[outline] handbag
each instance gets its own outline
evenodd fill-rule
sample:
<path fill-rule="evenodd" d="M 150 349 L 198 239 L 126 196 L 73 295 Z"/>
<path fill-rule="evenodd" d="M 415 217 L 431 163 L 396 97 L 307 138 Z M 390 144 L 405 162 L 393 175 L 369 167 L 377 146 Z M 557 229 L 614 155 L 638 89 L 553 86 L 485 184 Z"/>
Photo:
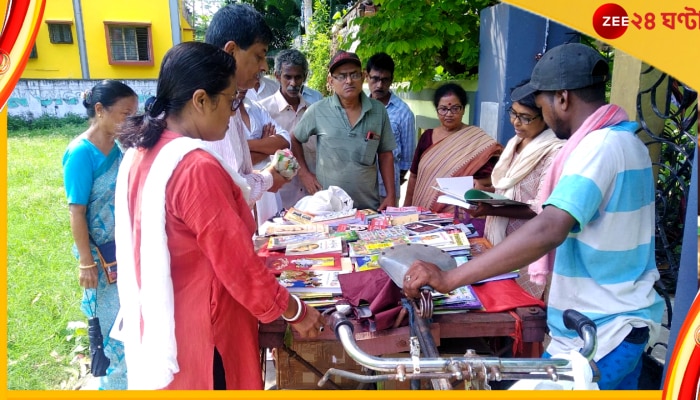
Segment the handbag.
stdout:
<path fill-rule="evenodd" d="M 117 271 L 116 248 L 116 241 L 111 241 L 100 245 L 96 245 L 97 251 L 97 255 L 106 275 L 108 283 L 112 284 L 117 282 Z"/>

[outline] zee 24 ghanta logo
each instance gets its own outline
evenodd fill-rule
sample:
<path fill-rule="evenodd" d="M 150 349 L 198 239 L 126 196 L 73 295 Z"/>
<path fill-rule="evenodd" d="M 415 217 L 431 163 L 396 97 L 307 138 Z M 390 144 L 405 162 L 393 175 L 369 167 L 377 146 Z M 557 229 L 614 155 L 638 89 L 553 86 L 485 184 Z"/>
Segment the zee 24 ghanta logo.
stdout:
<path fill-rule="evenodd" d="M 656 13 L 652 12 L 632 12 L 631 17 L 622 6 L 614 3 L 607 3 L 599 7 L 593 15 L 592 24 L 597 34 L 606 39 L 614 39 L 618 38 L 624 34 L 630 25 L 639 30 L 669 29 L 674 30 L 677 28 L 691 30 L 700 30 L 700 9 L 696 10 L 691 7 L 684 7 L 682 12 L 676 12 L 672 11 Z"/>

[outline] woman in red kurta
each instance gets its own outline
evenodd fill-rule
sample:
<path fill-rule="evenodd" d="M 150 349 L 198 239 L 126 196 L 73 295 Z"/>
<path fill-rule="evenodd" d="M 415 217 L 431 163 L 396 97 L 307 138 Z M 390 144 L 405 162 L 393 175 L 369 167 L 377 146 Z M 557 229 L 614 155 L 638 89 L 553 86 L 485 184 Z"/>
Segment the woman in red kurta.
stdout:
<path fill-rule="evenodd" d="M 224 136 L 234 104 L 236 90 L 233 59 L 219 48 L 202 43 L 190 42 L 177 45 L 166 54 L 161 67 L 155 101 L 149 105 L 145 115 L 129 119 L 119 139 L 128 150 L 121 168 L 117 188 L 117 231 L 120 293 L 124 285 L 125 352 L 129 371 L 129 388 L 206 389 L 224 386 L 224 382 L 216 382 L 214 375 L 225 376 L 226 389 L 262 389 L 263 385 L 259 364 L 258 321 L 270 322 L 283 315 L 303 336 L 315 337 L 325 324 L 318 312 L 291 296 L 277 281 L 255 254 L 251 239 L 256 226 L 246 202 L 247 189 L 242 179 L 223 165 L 218 157 L 205 149 L 200 140 L 218 140 Z"/>

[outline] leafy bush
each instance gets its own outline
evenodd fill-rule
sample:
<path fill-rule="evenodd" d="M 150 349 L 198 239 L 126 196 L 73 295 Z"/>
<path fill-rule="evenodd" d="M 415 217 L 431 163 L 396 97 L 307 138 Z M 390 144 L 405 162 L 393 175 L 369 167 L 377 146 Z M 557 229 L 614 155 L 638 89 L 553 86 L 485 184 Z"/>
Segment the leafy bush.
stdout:
<path fill-rule="evenodd" d="M 309 63 L 310 75 L 308 81 L 308 85 L 312 88 L 317 90 L 325 96 L 329 94 L 326 80 L 328 63 L 331 56 L 331 47 L 329 13 L 328 4 L 326 0 L 316 0 L 314 3 L 314 12 L 310 26 L 304 39 L 304 45 L 302 50 L 306 55 Z"/>
<path fill-rule="evenodd" d="M 87 117 L 72 113 L 68 113 L 63 117 L 59 117 L 47 114 L 44 114 L 38 117 L 34 117 L 30 112 L 19 116 L 8 115 L 7 120 L 7 124 L 8 132 L 15 132 L 19 131 L 47 129 L 58 128 L 70 125 L 83 125 L 88 121 Z"/>

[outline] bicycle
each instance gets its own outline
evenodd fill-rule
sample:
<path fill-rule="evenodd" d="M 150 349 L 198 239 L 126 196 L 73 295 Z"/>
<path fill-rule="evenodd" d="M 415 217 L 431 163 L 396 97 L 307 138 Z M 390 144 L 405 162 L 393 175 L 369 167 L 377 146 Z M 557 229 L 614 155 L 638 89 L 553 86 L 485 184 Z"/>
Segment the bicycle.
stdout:
<path fill-rule="evenodd" d="M 474 350 L 468 349 L 463 357 L 440 357 L 427 324 L 432 314 L 431 288 L 424 288 L 418 303 L 403 298 L 411 322 L 410 357 L 386 358 L 372 356 L 362 351 L 355 341 L 352 324 L 347 317 L 353 311 L 350 305 L 337 305 L 329 317 L 329 324 L 348 355 L 361 365 L 376 374 L 363 375 L 335 368 L 329 369 L 317 384 L 321 388 L 334 374 L 363 383 L 373 383 L 391 380 L 412 380 L 412 388 L 417 389 L 420 379 L 430 379 L 434 390 L 451 390 L 459 381 L 464 381 L 465 389 L 490 390 L 489 381 L 516 380 L 540 381 L 540 388 L 554 389 L 553 385 L 545 382 L 571 381 L 576 388 L 596 388 L 599 374 L 595 364 L 592 360 L 597 348 L 596 327 L 595 323 L 582 314 L 574 310 L 566 310 L 563 315 L 565 326 L 577 332 L 584 344 L 578 354 L 572 354 L 570 358 L 507 358 L 478 356 Z M 431 246 L 420 246 L 402 245 L 383 252 L 379 259 L 379 264 L 397 285 L 401 288 L 405 273 L 412 262 L 419 257 L 425 257 L 444 270 L 457 267 L 454 260 L 443 252 Z M 580 370 L 585 368 L 590 366 L 590 376 L 585 370 L 582 378 Z M 575 377 L 567 373 L 577 372 Z M 421 352 L 426 356 L 421 358 Z"/>

